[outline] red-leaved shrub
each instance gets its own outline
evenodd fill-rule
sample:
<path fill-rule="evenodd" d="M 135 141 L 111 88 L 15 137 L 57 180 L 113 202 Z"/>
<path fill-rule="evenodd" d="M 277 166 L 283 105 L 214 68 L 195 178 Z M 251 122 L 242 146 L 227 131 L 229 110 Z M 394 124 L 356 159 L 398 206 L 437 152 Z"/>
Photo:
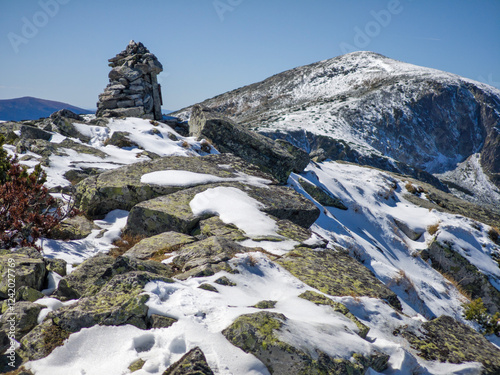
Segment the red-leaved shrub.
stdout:
<path fill-rule="evenodd" d="M 28 173 L 27 168 L 19 164 L 17 158 L 9 158 L 3 149 L 3 137 L 0 137 L 0 152 L 0 163 L 3 167 L 0 174 L 0 248 L 7 249 L 23 246 L 31 246 L 41 250 L 35 243 L 40 237 L 46 237 L 57 224 L 72 212 L 69 206 L 64 208 L 56 199 L 49 194 L 47 188 L 43 186 L 46 180 L 46 175 L 40 164 L 35 167 L 33 172 Z"/>

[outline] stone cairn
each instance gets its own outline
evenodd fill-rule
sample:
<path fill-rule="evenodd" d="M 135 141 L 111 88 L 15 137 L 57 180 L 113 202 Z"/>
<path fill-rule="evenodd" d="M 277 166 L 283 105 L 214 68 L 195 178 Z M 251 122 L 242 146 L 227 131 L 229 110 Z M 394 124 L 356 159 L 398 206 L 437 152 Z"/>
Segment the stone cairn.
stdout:
<path fill-rule="evenodd" d="M 126 49 L 114 57 L 108 60 L 112 69 L 109 74 L 109 83 L 102 94 L 99 95 L 96 115 L 99 117 L 139 117 L 158 120 L 162 119 L 161 107 L 162 103 L 161 92 L 161 88 L 157 81 L 157 76 L 163 69 L 162 65 L 152 53 L 141 43 L 136 43 L 132 39 Z"/>

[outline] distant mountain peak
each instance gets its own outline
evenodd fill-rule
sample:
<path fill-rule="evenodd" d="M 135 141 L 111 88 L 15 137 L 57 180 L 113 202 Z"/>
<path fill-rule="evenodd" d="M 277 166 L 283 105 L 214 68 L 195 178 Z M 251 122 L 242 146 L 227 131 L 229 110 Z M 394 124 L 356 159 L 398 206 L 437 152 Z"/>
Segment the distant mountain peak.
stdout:
<path fill-rule="evenodd" d="M 407 169 L 393 166 L 398 162 L 431 173 L 444 173 L 454 169 L 473 154 L 479 154 L 483 170 L 496 185 L 500 185 L 500 89 L 446 72 L 398 61 L 373 52 L 355 52 L 299 67 L 274 75 L 262 81 L 217 96 L 199 104 L 274 138 L 283 138 L 312 153 L 323 147 L 330 147 L 324 152 L 327 158 L 345 158 L 349 161 L 371 164 L 377 159 L 376 166 L 407 173 Z M 189 118 L 189 107 L 172 114 L 185 119 Z M 328 145 L 321 141 L 319 137 L 326 137 L 331 140 Z"/>
<path fill-rule="evenodd" d="M 28 96 L 17 98 L 0 100 L 0 120 L 11 121 L 34 120 L 50 116 L 52 113 L 62 109 L 68 109 L 78 114 L 85 114 L 92 113 L 91 111 L 74 106 L 66 103 L 38 98 Z"/>

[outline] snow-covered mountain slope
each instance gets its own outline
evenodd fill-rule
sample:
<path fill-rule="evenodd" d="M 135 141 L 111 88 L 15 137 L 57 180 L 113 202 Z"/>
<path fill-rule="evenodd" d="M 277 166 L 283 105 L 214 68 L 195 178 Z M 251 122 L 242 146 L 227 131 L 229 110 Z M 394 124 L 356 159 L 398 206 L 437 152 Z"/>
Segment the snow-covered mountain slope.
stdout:
<path fill-rule="evenodd" d="M 357 157 L 341 156 L 344 160 L 357 161 L 356 158 L 373 165 L 373 159 L 388 158 L 433 173 L 444 173 L 455 169 L 457 165 L 476 153 L 480 154 L 480 165 L 495 185 L 500 185 L 500 91 L 493 87 L 448 73 L 401 62 L 370 52 L 355 52 L 346 55 L 293 69 L 273 76 L 265 80 L 218 96 L 199 103 L 274 138 L 285 138 L 311 153 L 322 146 L 315 136 L 321 135 L 344 142 L 358 153 Z M 190 107 L 173 114 L 185 118 L 189 117 Z M 477 201 L 481 201 L 482 188 L 472 189 Z M 338 158 L 340 153 L 325 151 L 327 157 Z M 498 197 L 490 198 L 498 205 Z M 384 163 L 378 162 L 377 167 L 384 167 Z"/>
<path fill-rule="evenodd" d="M 310 164 L 303 173 L 290 175 L 288 185 L 314 202 L 322 213 L 311 228 L 313 235 L 307 243 L 311 248 L 327 243 L 327 250 L 338 251 L 343 248 L 372 272 L 378 280 L 396 294 L 403 308 L 399 312 L 382 300 L 358 295 L 333 296 L 311 286 L 279 263 L 298 242 L 294 241 L 242 241 L 240 245 L 263 248 L 258 251 L 238 254 L 227 262 L 234 272 L 221 271 L 209 276 L 149 282 L 141 293 L 148 296 L 148 313 L 177 319 L 171 327 L 145 330 L 129 325 L 115 326 L 96 325 L 74 333 L 48 356 L 24 365 L 36 375 L 77 374 L 129 374 L 131 364 L 139 362 L 141 366 L 134 374 L 161 374 L 195 346 L 201 348 L 214 374 L 248 375 L 269 374 L 268 363 L 230 343 L 222 332 L 240 317 L 260 310 L 255 307 L 261 301 L 274 302 L 265 311 L 286 316 L 278 339 L 316 358 L 319 352 L 354 362 L 353 353 L 366 356 L 377 353 L 389 356 L 387 368 L 378 372 L 371 367 L 366 374 L 477 374 L 482 372 L 479 362 L 455 364 L 423 359 L 415 348 L 397 332 L 421 328 L 422 323 L 444 314 L 475 328 L 479 328 L 463 318 L 463 304 L 469 296 L 455 275 L 435 269 L 429 253 L 433 243 L 446 245 L 476 270 L 474 274 L 498 292 L 500 288 L 500 245 L 495 242 L 490 225 L 457 214 L 430 209 L 414 204 L 408 195 L 432 204 L 417 181 L 379 170 L 347 163 L 326 161 Z M 112 119 L 106 124 L 98 124 L 89 116 L 86 122 L 74 122 L 74 126 L 86 141 L 52 132 L 50 140 L 24 151 L 11 145 L 4 146 L 11 154 L 18 153 L 21 162 L 31 167 L 41 160 L 48 175 L 47 185 L 55 191 L 66 191 L 71 184 L 66 177 L 92 169 L 95 174 L 152 158 L 175 156 L 196 157 L 218 152 L 205 142 L 182 136 L 166 124 L 136 118 Z M 78 240 L 44 240 L 40 242 L 46 257 L 65 259 L 71 265 L 110 250 L 127 222 L 128 211 L 114 210 L 103 220 L 95 220 L 96 229 L 86 238 Z M 246 234 L 271 236 L 276 228 L 264 228 L 269 219 L 243 191 L 232 190 L 231 196 L 206 199 L 205 193 L 200 193 L 190 201 L 191 211 L 216 211 L 222 219 Z M 140 179 L 151 183 L 189 186 L 202 178 L 209 182 L 217 181 L 220 177 L 179 171 L 145 173 Z M 303 299 L 304 292 L 317 293 L 328 301 L 341 302 L 362 325 L 370 328 L 365 339 L 360 334 L 360 326 L 345 315 Z M 308 193 L 311 184 L 325 193 L 341 200 L 347 210 L 322 205 Z M 77 301 L 61 302 L 52 297 L 45 297 L 35 302 L 47 307 L 40 312 L 39 323 L 51 312 L 69 306 Z M 52 272 L 50 288 L 44 291 L 49 296 L 61 278 Z M 199 287 L 207 284 L 216 285 L 217 293 Z M 111 142 L 121 134 L 126 136 L 126 143 Z M 216 282 L 223 276 L 230 280 L 230 285 Z M 498 337 L 488 336 L 489 341 L 500 345 Z M 172 262 L 172 257 L 164 260 L 164 265 Z M 326 250 L 318 246 L 315 251 L 320 253 Z M 245 213 L 228 210 L 231 206 Z"/>

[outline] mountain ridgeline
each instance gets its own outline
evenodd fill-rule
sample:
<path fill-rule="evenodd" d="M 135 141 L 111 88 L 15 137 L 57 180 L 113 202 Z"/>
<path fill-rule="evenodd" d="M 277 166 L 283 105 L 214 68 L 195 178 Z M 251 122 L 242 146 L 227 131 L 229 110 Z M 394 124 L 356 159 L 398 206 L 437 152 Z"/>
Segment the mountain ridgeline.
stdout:
<path fill-rule="evenodd" d="M 341 159 L 418 177 L 439 187 L 439 183 L 432 174 L 447 174 L 440 179 L 470 200 L 492 206 L 499 204 L 500 170 L 500 91 L 496 88 L 449 73 L 396 61 L 372 52 L 357 52 L 293 69 L 273 76 L 263 81 L 209 99 L 199 104 L 275 139 L 285 139 L 319 158 Z M 480 185 L 477 177 L 467 184 L 463 171 L 471 168 L 458 168 L 459 164 L 468 161 L 473 155 L 479 156 L 481 168 L 473 173 L 488 176 L 483 180 L 494 182 L 486 187 Z M 189 118 L 191 106 L 173 114 L 184 118 Z"/>

